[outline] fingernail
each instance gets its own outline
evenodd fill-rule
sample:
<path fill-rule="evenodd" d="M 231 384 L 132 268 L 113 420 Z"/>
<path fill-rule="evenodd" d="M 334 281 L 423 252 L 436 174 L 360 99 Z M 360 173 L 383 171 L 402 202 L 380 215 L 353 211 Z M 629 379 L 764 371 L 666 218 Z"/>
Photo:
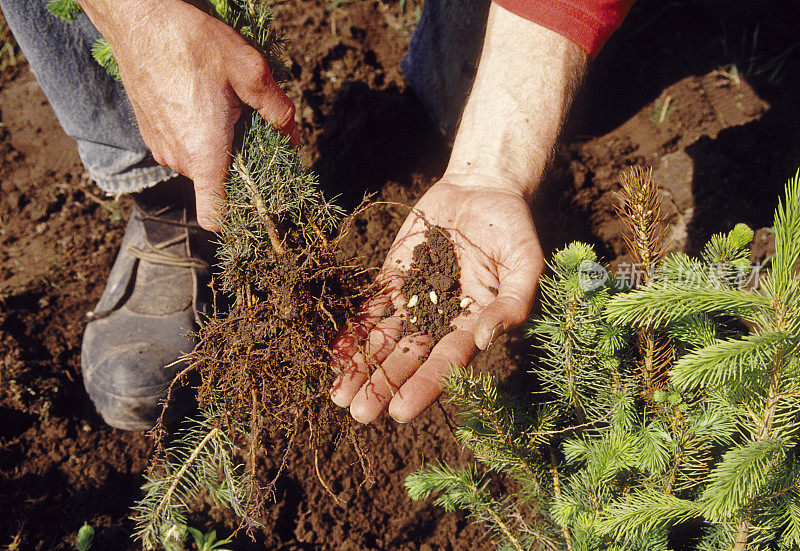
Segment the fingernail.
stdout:
<path fill-rule="evenodd" d="M 501 322 L 496 324 L 492 330 L 487 346 L 487 351 L 499 336 L 500 337 L 506 330 L 505 323 Z"/>
<path fill-rule="evenodd" d="M 407 420 L 401 420 L 405 417 L 398 415 L 395 412 L 395 415 L 390 415 L 395 422 L 399 424 L 407 424 L 410 422 Z M 397 418 L 400 417 L 400 419 Z"/>
<path fill-rule="evenodd" d="M 401 419 L 406 419 L 406 417 L 404 414 L 405 405 L 402 401 L 402 397 L 396 396 L 391 403 L 388 411 L 390 416 L 393 420 L 399 424 L 406 424 L 410 421 Z"/>

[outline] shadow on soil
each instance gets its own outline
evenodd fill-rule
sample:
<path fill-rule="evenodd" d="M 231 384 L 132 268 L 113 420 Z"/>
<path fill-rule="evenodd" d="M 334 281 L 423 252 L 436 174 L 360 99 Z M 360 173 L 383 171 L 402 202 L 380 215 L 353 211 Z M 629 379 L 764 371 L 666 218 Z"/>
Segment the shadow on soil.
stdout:
<path fill-rule="evenodd" d="M 778 106 L 773 107 L 760 119 L 744 125 L 725 129 L 714 139 L 704 136 L 685 150 L 694 162 L 694 177 L 692 183 L 695 211 L 688 225 L 687 253 L 694 254 L 700 252 L 710 236 L 721 231 L 729 231 L 736 223 L 743 222 L 755 228 L 772 226 L 774 210 L 786 180 L 795 173 L 800 162 L 800 119 L 797 111 L 787 111 Z"/>
<path fill-rule="evenodd" d="M 412 173 L 422 171 L 424 175 L 432 177 L 443 172 L 448 150 L 417 98 L 410 91 L 402 92 L 393 87 L 383 90 L 375 90 L 360 82 L 349 82 L 342 87 L 335 98 L 318 141 L 319 156 L 313 168 L 319 176 L 323 188 L 329 196 L 340 195 L 339 204 L 348 209 L 355 207 L 365 194 L 379 191 L 388 180 L 404 185 L 410 185 Z"/>
<path fill-rule="evenodd" d="M 623 25 L 612 37 L 591 66 L 583 94 L 573 114 L 571 128 L 582 134 L 599 135 L 618 127 L 659 95 L 663 89 L 689 75 L 701 75 L 721 67 L 732 66 L 753 85 L 759 95 L 771 103 L 795 90 L 800 76 L 800 44 L 796 36 L 796 22 L 800 16 L 800 6 L 795 0 L 775 0 L 768 2 L 754 2 L 750 0 L 640 0 L 635 3 Z"/>

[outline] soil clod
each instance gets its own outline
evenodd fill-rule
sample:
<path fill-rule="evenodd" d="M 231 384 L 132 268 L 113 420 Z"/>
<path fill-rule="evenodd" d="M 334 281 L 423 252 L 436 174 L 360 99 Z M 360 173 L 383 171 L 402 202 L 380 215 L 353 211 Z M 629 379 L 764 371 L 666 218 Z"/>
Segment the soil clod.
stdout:
<path fill-rule="evenodd" d="M 403 323 L 403 335 L 421 332 L 430 336 L 434 343 L 455 329 L 450 323 L 461 311 L 460 267 L 458 263 L 453 242 L 442 228 L 432 227 L 425 232 L 425 240 L 414 247 L 412 254 L 412 263 L 402 288 L 403 295 L 408 298 L 409 317 Z"/>

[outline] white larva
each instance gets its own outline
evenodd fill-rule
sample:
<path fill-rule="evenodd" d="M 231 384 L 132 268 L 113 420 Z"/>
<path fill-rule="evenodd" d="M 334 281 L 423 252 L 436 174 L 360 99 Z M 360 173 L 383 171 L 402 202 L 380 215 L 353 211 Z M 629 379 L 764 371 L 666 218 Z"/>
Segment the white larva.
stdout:
<path fill-rule="evenodd" d="M 438 298 L 435 292 L 433 291 L 431 291 L 429 295 L 430 297 L 431 302 L 435 305 L 438 303 Z"/>
<path fill-rule="evenodd" d="M 418 300 L 418 295 L 414 294 L 409 300 L 407 304 L 407 308 L 411 308 L 417 305 L 419 298 Z"/>

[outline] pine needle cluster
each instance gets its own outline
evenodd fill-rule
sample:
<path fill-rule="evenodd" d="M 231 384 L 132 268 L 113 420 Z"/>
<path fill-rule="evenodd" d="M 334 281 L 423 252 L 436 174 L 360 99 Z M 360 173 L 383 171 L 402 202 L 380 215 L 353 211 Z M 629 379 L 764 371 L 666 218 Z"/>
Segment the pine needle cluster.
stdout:
<path fill-rule="evenodd" d="M 186 515 L 190 511 L 195 496 L 202 491 L 206 492 L 216 505 L 229 508 L 242 519 L 249 515 L 248 506 L 252 494 L 250 486 L 251 482 L 243 466 L 235 461 L 235 445 L 230 439 L 229 432 L 218 426 L 219 413 L 213 408 L 207 408 L 199 418 L 185 423 L 183 428 L 176 434 L 175 444 L 170 447 L 167 459 L 157 474 L 149 474 L 143 488 L 147 495 L 134 507 L 136 526 L 135 537 L 140 540 L 145 549 L 153 549 L 158 544 L 180 543 L 184 540 L 187 522 Z"/>
<path fill-rule="evenodd" d="M 104 37 L 100 37 L 91 47 L 91 54 L 95 61 L 107 71 L 109 75 L 118 80 L 120 79 L 118 67 L 109 43 Z M 47 6 L 50 13 L 62 20 L 69 22 L 75 21 L 82 13 L 82 9 L 76 0 L 51 0 Z"/>
<path fill-rule="evenodd" d="M 502 549 L 647 550 L 695 549 L 705 551 L 800 549 L 800 457 L 797 448 L 800 426 L 800 282 L 795 271 L 800 253 L 800 171 L 789 183 L 775 214 L 776 251 L 768 273 L 751 273 L 748 246 L 754 232 L 740 223 L 730 233 L 714 235 L 697 259 L 678 253 L 656 259 L 650 280 L 633 290 L 599 271 L 595 254 L 587 245 L 573 244 L 556 253 L 542 286 L 543 312 L 529 329 L 537 345 L 537 358 L 532 367 L 543 391 L 525 400 L 502 395 L 492 377 L 459 368 L 446 380 L 449 398 L 460 412 L 457 438 L 474 452 L 483 469 L 429 466 L 407 477 L 406 486 L 414 500 L 436 495 L 436 503 L 450 510 L 461 509 L 485 524 Z M 638 336 L 647 329 L 670 343 L 664 383 L 646 390 L 641 370 L 643 351 Z M 519 481 L 518 489 L 498 499 L 491 491 L 490 476 L 482 471 L 503 473 Z M 627 221 L 642 230 L 642 224 L 629 217 Z"/>

